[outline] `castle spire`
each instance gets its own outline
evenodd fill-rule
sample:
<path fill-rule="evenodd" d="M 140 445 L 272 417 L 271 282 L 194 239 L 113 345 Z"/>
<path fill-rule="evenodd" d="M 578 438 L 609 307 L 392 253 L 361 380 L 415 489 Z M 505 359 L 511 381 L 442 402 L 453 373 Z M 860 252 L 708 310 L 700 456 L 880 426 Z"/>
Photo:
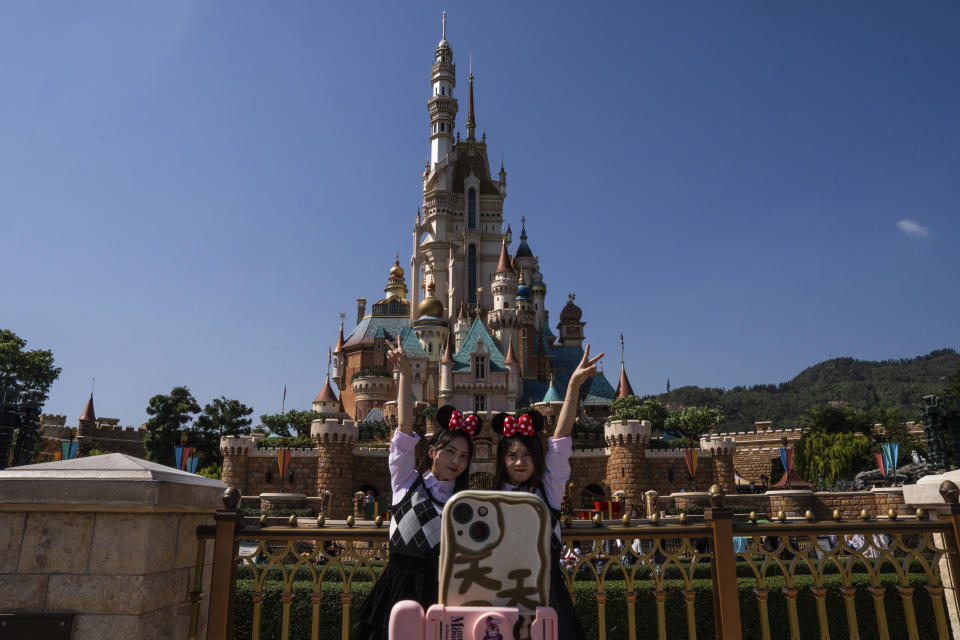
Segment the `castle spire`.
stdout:
<path fill-rule="evenodd" d="M 476 126 L 474 110 L 473 74 L 472 73 L 472 54 L 471 52 L 470 64 L 471 69 L 468 78 L 468 112 L 467 125 L 468 140 L 474 140 Z"/>
<path fill-rule="evenodd" d="M 94 409 L 93 394 L 91 391 L 88 401 L 82 414 L 79 420 L 82 422 L 96 423 L 96 418 Z"/>
<path fill-rule="evenodd" d="M 633 391 L 627 376 L 624 365 L 621 363 L 621 370 L 616 397 L 621 398 L 631 395 L 635 395 L 634 391 Z"/>
<path fill-rule="evenodd" d="M 506 246 L 506 239 L 504 236 L 502 243 L 498 266 L 496 272 L 497 274 L 502 273 L 511 273 L 512 271 L 509 254 L 508 254 Z"/>

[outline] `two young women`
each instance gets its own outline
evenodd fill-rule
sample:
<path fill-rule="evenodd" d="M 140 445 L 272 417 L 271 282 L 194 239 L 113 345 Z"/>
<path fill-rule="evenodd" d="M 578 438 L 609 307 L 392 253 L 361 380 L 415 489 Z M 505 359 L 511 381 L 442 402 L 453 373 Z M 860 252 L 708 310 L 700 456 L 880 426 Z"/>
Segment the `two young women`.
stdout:
<path fill-rule="evenodd" d="M 399 373 L 397 402 L 398 426 L 391 441 L 388 461 L 393 494 L 389 540 L 390 560 L 360 612 L 360 626 L 356 638 L 387 639 L 390 610 L 395 603 L 404 600 L 416 600 L 426 609 L 437 601 L 440 519 L 444 503 L 457 491 L 466 488 L 473 451 L 472 437 L 480 431 L 481 423 L 477 416 L 462 416 L 458 410 L 442 409 L 437 415 L 438 428 L 429 442 L 427 468 L 416 469 L 414 454 L 419 436 L 413 432 L 410 363 L 399 343 L 391 346 L 387 357 Z M 581 361 L 571 376 L 556 427 L 545 452 L 537 432 L 543 428 L 543 418 L 536 411 L 514 417 L 499 413 L 492 426 L 501 436 L 498 448 L 495 486 L 502 490 L 521 490 L 538 494 L 550 508 L 553 527 L 552 543 L 550 605 L 557 611 L 561 639 L 584 638 L 560 570 L 560 551 L 559 506 L 570 474 L 569 457 L 572 450 L 571 434 L 582 383 L 596 373 L 596 364 L 604 354 L 590 358 L 588 345 Z"/>

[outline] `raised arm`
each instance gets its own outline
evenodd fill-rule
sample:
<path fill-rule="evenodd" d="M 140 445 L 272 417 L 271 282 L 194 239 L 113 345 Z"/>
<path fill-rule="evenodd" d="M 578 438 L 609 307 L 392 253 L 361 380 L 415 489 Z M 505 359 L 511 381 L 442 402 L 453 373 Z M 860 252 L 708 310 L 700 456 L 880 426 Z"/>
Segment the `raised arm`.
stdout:
<path fill-rule="evenodd" d="M 591 359 L 590 355 L 590 347 L 587 343 L 582 360 L 569 378 L 565 399 L 559 415 L 553 437 L 557 439 L 566 437 L 570 435 L 575 419 L 580 387 L 584 381 L 596 374 L 596 363 L 603 357 L 602 353 Z"/>
<path fill-rule="evenodd" d="M 388 360 L 392 363 L 398 372 L 398 390 L 397 403 L 398 429 L 405 434 L 413 435 L 413 408 L 411 398 L 411 370 L 409 361 L 399 340 L 396 344 L 386 341 L 389 348 L 387 355 Z"/>

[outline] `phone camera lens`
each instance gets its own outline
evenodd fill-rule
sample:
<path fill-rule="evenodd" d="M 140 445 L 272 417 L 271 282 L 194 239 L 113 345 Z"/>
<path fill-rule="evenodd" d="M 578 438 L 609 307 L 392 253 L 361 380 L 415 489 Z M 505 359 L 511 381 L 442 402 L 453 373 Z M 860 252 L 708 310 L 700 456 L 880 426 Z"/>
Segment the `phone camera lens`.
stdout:
<path fill-rule="evenodd" d="M 469 534 L 472 540 L 476 542 L 482 542 L 486 541 L 490 534 L 489 526 L 484 521 L 477 521 L 470 525 Z"/>
<path fill-rule="evenodd" d="M 454 508 L 452 514 L 455 521 L 461 524 L 464 524 L 473 518 L 473 509 L 468 503 L 459 503 Z"/>

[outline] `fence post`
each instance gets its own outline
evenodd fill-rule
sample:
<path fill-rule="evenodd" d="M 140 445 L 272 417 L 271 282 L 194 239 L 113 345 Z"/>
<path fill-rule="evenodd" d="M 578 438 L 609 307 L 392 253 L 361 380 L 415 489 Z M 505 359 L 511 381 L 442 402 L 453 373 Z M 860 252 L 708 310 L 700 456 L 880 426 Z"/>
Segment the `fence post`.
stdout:
<path fill-rule="evenodd" d="M 207 640 L 227 640 L 233 637 L 233 620 L 237 564 L 235 560 L 237 543 L 235 533 L 242 516 L 238 508 L 241 495 L 234 487 L 229 487 L 222 493 L 222 499 L 225 509 L 216 511 L 214 517 L 216 524 L 212 568 L 207 633 Z"/>
<path fill-rule="evenodd" d="M 733 510 L 724 506 L 724 490 L 716 483 L 709 488 L 711 508 L 705 510 L 705 518 L 711 525 L 711 547 L 713 552 L 712 579 L 716 635 L 719 640 L 741 640 L 741 627 L 738 590 L 732 528 Z"/>
<path fill-rule="evenodd" d="M 953 537 L 952 544 L 945 545 L 948 550 L 947 559 L 949 570 L 948 580 L 941 579 L 944 586 L 948 587 L 947 591 L 953 593 L 953 602 L 948 604 L 948 609 L 955 611 L 960 610 L 960 591 L 957 587 L 960 580 L 960 556 L 957 552 L 960 548 L 960 487 L 950 480 L 945 480 L 940 484 L 939 492 L 946 504 L 946 513 L 940 513 L 952 523 Z"/>

